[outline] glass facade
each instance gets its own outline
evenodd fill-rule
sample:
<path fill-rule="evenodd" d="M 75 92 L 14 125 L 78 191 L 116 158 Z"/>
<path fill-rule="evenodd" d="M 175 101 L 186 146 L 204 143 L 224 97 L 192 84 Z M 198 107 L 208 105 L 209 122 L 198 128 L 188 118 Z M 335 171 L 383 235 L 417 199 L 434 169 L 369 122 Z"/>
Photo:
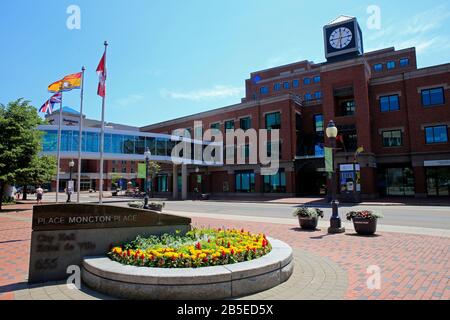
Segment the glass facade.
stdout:
<path fill-rule="evenodd" d="M 413 196 L 415 192 L 414 189 L 414 177 L 413 172 L 411 168 L 385 168 L 385 177 L 386 189 L 385 191 L 387 196 Z"/>
<path fill-rule="evenodd" d="M 427 186 L 427 192 L 429 196 L 438 196 L 442 197 L 442 196 L 446 197 L 450 196 L 450 167 L 437 167 L 433 168 L 426 168 Z"/>
<path fill-rule="evenodd" d="M 285 193 L 286 191 L 286 175 L 284 169 L 280 169 L 277 174 L 268 176 L 264 176 L 264 192 L 267 193 Z"/>
<path fill-rule="evenodd" d="M 405 67 L 409 66 L 409 58 L 404 58 L 400 60 L 400 67 Z"/>
<path fill-rule="evenodd" d="M 236 192 L 240 192 L 245 193 L 255 192 L 255 175 L 253 171 L 243 171 L 239 172 L 235 172 L 235 186 Z"/>
<path fill-rule="evenodd" d="M 143 155 L 148 147 L 153 156 L 171 156 L 171 151 L 177 142 L 166 138 L 129 135 L 105 133 L 104 138 L 104 149 L 105 153 L 118 154 Z M 78 129 L 70 130 L 64 129 L 61 133 L 61 152 L 78 152 L 78 148 L 79 134 Z M 100 132 L 83 131 L 82 148 L 82 152 L 89 152 L 96 153 L 100 151 Z M 42 138 L 43 152 L 57 152 L 57 130 L 48 130 L 44 129 Z"/>

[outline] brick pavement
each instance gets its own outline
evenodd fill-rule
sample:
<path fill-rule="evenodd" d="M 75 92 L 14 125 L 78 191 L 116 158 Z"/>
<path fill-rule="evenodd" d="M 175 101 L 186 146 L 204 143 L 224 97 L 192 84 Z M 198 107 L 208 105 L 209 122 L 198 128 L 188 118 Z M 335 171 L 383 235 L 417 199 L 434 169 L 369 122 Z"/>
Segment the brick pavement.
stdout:
<path fill-rule="evenodd" d="M 313 232 L 305 232 L 293 226 L 271 223 L 260 223 L 253 221 L 236 221 L 205 218 L 192 218 L 195 226 L 229 227 L 244 228 L 256 232 L 261 232 L 289 243 L 294 249 L 296 257 L 296 274 L 287 282 L 279 287 L 248 298 L 259 299 L 276 298 L 281 299 L 296 298 L 307 299 L 360 299 L 433 299 L 450 300 L 450 238 L 419 235 L 382 232 L 376 237 L 360 237 L 350 232 L 343 235 L 328 235 L 325 230 Z M 14 209 L 30 209 L 29 205 L 7 207 L 10 211 L 0 214 L 0 299 L 52 298 L 57 299 L 66 297 L 72 299 L 97 298 L 106 298 L 92 293 L 75 291 L 64 293 L 64 286 L 59 284 L 50 284 L 29 288 L 25 282 L 27 277 L 29 248 L 31 231 L 31 210 L 14 212 Z M 380 266 L 381 272 L 381 286 L 379 290 L 368 290 L 366 283 L 368 276 L 366 269 L 372 265 Z"/>

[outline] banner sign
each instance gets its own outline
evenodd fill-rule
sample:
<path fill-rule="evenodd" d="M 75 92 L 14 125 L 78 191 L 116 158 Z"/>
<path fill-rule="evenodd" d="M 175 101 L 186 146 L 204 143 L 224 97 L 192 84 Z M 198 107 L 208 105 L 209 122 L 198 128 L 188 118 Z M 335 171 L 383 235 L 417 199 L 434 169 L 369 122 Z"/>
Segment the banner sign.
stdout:
<path fill-rule="evenodd" d="M 136 177 L 141 178 L 145 179 L 146 177 L 146 164 L 144 163 L 138 163 L 138 176 Z"/>
<path fill-rule="evenodd" d="M 325 159 L 325 171 L 328 172 L 332 172 L 334 171 L 333 166 L 333 150 L 334 149 L 325 147 L 324 149 Z"/>

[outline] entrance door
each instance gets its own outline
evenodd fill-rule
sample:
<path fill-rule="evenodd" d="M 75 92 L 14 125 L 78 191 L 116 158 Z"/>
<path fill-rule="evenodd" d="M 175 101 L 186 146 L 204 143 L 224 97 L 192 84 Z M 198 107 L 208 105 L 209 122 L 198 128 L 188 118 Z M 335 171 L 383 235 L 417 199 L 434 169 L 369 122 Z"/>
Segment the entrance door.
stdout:
<path fill-rule="evenodd" d="M 450 167 L 440 167 L 438 168 L 427 168 L 426 172 L 427 180 L 427 192 L 429 196 L 450 197 Z"/>

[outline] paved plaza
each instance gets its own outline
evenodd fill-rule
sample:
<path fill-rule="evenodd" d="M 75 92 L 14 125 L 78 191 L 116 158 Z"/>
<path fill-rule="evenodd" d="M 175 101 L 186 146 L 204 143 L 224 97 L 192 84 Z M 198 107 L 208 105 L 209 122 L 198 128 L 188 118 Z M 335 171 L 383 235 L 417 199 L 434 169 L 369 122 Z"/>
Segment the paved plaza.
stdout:
<path fill-rule="evenodd" d="M 286 242 L 294 249 L 295 269 L 293 276 L 285 283 L 278 287 L 246 298 L 247 299 L 354 299 L 358 300 L 375 299 L 417 299 L 450 300 L 450 235 L 448 230 L 427 228 L 386 226 L 380 226 L 377 236 L 367 237 L 357 236 L 347 224 L 347 233 L 339 235 L 328 235 L 326 231 L 327 221 L 322 221 L 317 232 L 307 232 L 300 230 L 294 219 L 255 216 L 210 214 L 191 212 L 185 212 L 183 214 L 192 218 L 194 226 L 205 226 L 235 228 L 244 228 L 254 232 L 263 232 L 269 236 Z M 51 283 L 29 286 L 27 282 L 30 244 L 32 204 L 6 206 L 4 211 L 0 213 L 0 299 L 6 300 L 19 299 L 109 299 L 82 286 L 81 290 L 71 290 L 63 283 Z M 381 283 L 379 288 L 369 289 L 367 283 L 369 276 L 367 269 L 372 266 L 379 267 Z M 173 209 L 169 212 L 182 214 Z"/>

